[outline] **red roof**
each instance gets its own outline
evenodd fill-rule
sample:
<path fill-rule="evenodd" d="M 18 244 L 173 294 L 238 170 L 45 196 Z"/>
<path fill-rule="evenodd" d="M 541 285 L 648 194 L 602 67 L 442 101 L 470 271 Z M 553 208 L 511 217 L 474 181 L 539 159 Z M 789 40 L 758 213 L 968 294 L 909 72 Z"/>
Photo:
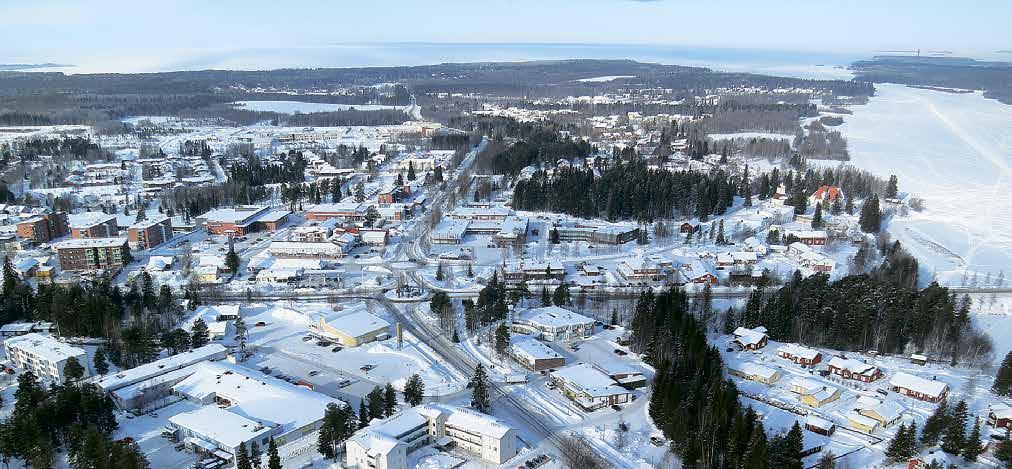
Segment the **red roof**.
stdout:
<path fill-rule="evenodd" d="M 833 186 L 823 185 L 818 188 L 812 195 L 813 198 L 817 200 L 822 200 L 826 198 L 828 192 L 828 199 L 830 202 L 834 202 L 838 196 L 842 194 L 841 190 L 837 187 Z"/>

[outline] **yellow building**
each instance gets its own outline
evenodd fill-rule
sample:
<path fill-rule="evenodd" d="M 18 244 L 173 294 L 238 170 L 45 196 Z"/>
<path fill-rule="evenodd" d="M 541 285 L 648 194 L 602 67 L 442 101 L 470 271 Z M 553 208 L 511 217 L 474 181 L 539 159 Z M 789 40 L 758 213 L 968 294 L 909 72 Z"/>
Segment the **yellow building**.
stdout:
<path fill-rule="evenodd" d="M 346 346 L 357 346 L 377 340 L 381 340 L 389 336 L 389 330 L 390 324 L 385 320 L 365 311 L 360 310 L 338 317 L 329 323 L 321 318 L 319 322 L 310 326 L 311 331 L 322 337 L 337 341 Z"/>
<path fill-rule="evenodd" d="M 802 396 L 802 401 L 804 404 L 814 408 L 819 408 L 834 401 L 838 400 L 841 394 L 841 390 L 839 388 L 827 387 L 815 393 Z"/>
<path fill-rule="evenodd" d="M 749 380 L 759 382 L 764 384 L 771 385 L 776 382 L 781 378 L 781 373 L 777 370 L 761 365 L 746 362 L 733 367 L 728 367 L 728 374 Z"/>
<path fill-rule="evenodd" d="M 852 428 L 865 433 L 873 433 L 878 427 L 878 421 L 860 414 L 852 411 L 847 413 L 848 425 Z"/>

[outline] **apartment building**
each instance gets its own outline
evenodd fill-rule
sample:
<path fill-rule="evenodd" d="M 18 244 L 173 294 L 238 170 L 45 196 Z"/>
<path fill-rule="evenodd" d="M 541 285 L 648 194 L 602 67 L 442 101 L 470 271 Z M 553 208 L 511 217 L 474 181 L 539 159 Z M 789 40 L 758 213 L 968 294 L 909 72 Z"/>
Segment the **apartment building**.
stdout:
<path fill-rule="evenodd" d="M 138 249 L 150 249 L 160 245 L 171 239 L 173 234 L 173 229 L 171 221 L 168 217 L 164 216 L 138 222 L 132 225 L 128 229 L 128 239 L 130 244 Z"/>
<path fill-rule="evenodd" d="M 78 239 L 83 238 L 96 238 L 113 237 L 118 236 L 119 232 L 116 216 L 107 214 L 100 212 L 87 212 L 79 214 L 71 215 L 69 225 L 71 232 L 71 236 Z"/>
<path fill-rule="evenodd" d="M 16 367 L 27 371 L 31 371 L 42 380 L 55 383 L 64 383 L 66 379 L 65 368 L 67 363 L 71 358 L 75 359 L 84 371 L 83 377 L 91 376 L 90 362 L 84 350 L 56 340 L 49 336 L 36 333 L 31 333 L 10 338 L 4 340 L 4 346 L 6 357 Z"/>
<path fill-rule="evenodd" d="M 72 239 L 59 242 L 55 246 L 62 271 L 81 271 L 120 268 L 129 263 L 131 257 L 126 236 L 116 238 Z"/>
<path fill-rule="evenodd" d="M 445 445 L 450 444 L 480 457 L 483 462 L 499 466 L 514 457 L 517 451 L 517 431 L 494 417 L 466 408 L 446 404 L 430 403 L 406 410 L 384 420 L 376 421 L 367 427 L 359 430 L 346 443 L 346 467 L 385 469 L 407 469 L 407 454 L 427 444 Z"/>
<path fill-rule="evenodd" d="M 17 234 L 20 238 L 29 240 L 35 243 L 45 243 L 58 238 L 65 236 L 69 233 L 69 224 L 66 212 L 54 212 L 35 217 L 22 221 L 17 224 Z"/>

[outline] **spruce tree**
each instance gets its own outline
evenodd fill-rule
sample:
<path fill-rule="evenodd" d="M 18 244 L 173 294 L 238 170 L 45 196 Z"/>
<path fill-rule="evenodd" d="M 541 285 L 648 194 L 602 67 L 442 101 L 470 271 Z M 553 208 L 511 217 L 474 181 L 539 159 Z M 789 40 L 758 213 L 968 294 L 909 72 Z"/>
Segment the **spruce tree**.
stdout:
<path fill-rule="evenodd" d="M 272 436 L 269 441 L 268 448 L 268 462 L 267 469 L 282 469 L 282 463 L 280 457 L 278 453 L 278 449 L 276 443 Z"/>
<path fill-rule="evenodd" d="M 368 411 L 370 420 L 375 419 L 380 419 L 384 418 L 385 402 L 383 389 L 377 384 L 368 395 Z"/>
<path fill-rule="evenodd" d="M 262 455 L 261 450 L 259 446 L 255 440 L 250 442 L 250 462 L 254 469 L 261 469 L 262 465 Z"/>
<path fill-rule="evenodd" d="M 907 428 L 905 424 L 901 424 L 888 446 L 886 452 L 887 459 L 892 462 L 898 462 L 907 460 L 907 444 L 906 440 L 908 436 Z"/>
<path fill-rule="evenodd" d="M 950 454 L 958 455 L 962 452 L 966 439 L 965 427 L 968 414 L 968 410 L 966 402 L 961 400 L 956 406 L 948 419 L 947 426 L 943 437 L 941 446 L 942 450 Z"/>
<path fill-rule="evenodd" d="M 365 428 L 370 424 L 371 420 L 369 410 L 367 407 L 365 397 L 360 402 L 359 410 L 358 414 L 359 424 L 359 428 Z"/>
<path fill-rule="evenodd" d="M 98 375 L 103 375 L 107 373 L 109 368 L 105 351 L 106 350 L 102 347 L 97 348 L 93 357 L 93 367 L 95 371 Z"/>
<path fill-rule="evenodd" d="M 490 397 L 487 386 L 487 376 L 484 367 L 480 363 L 476 366 L 474 374 L 468 386 L 472 391 L 471 407 L 484 413 L 488 413 L 491 407 Z"/>
<path fill-rule="evenodd" d="M 864 201 L 862 205 L 861 213 L 859 219 L 859 223 L 862 230 L 867 233 L 878 233 L 881 229 L 881 213 L 879 205 L 879 198 L 874 195 Z"/>
<path fill-rule="evenodd" d="M 1004 396 L 1012 395 L 1012 351 L 1009 351 L 1005 356 L 997 373 L 992 389 L 996 394 Z"/>
<path fill-rule="evenodd" d="M 898 195 L 898 180 L 896 175 L 891 175 L 889 179 L 885 193 L 885 198 L 896 198 Z"/>
<path fill-rule="evenodd" d="M 409 164 L 407 173 L 407 177 L 408 181 L 414 181 L 416 178 L 416 174 L 414 166 L 413 161 L 409 160 Z"/>
<path fill-rule="evenodd" d="M 228 252 L 225 258 L 225 266 L 229 271 L 232 276 L 237 275 L 240 263 L 240 259 L 235 251 L 234 246 L 230 243 Z"/>
<path fill-rule="evenodd" d="M 391 416 L 395 413 L 397 406 L 397 395 L 395 390 L 393 386 L 388 382 L 384 388 L 384 410 L 387 417 Z"/>
<path fill-rule="evenodd" d="M 811 223 L 811 227 L 816 230 L 823 228 L 823 215 L 822 202 L 816 204 L 816 208 Z"/>
<path fill-rule="evenodd" d="M 64 370 L 65 380 L 72 382 L 76 382 L 82 378 L 85 372 L 83 367 L 75 357 L 71 356 L 65 361 Z"/>
<path fill-rule="evenodd" d="M 983 452 L 981 441 L 981 436 L 980 419 L 976 418 L 970 435 L 964 442 L 962 455 L 965 460 L 972 462 L 976 461 L 978 456 Z"/>
<path fill-rule="evenodd" d="M 419 374 L 415 373 L 406 382 L 403 392 L 404 401 L 413 407 L 421 404 L 424 396 L 424 383 L 421 379 Z"/>
<path fill-rule="evenodd" d="M 571 295 L 569 289 L 568 283 L 561 283 L 555 290 L 553 294 L 552 301 L 554 305 L 562 307 L 572 304 Z"/>
<path fill-rule="evenodd" d="M 503 356 L 510 344 L 510 334 L 508 326 L 506 326 L 505 322 L 501 322 L 497 327 L 495 333 L 494 349 L 499 356 Z"/>
<path fill-rule="evenodd" d="M 926 419 L 920 440 L 922 445 L 929 446 L 933 446 L 937 444 L 939 438 L 945 430 L 948 424 L 948 409 L 947 402 L 943 400 L 936 408 L 933 414 Z"/>
<path fill-rule="evenodd" d="M 252 465 L 249 458 L 246 446 L 241 443 L 235 456 L 235 469 L 252 469 Z"/>
<path fill-rule="evenodd" d="M 191 333 L 191 345 L 194 349 L 205 346 L 209 343 L 209 331 L 206 324 L 202 318 L 198 318 L 193 325 Z"/>
<path fill-rule="evenodd" d="M 544 285 L 541 292 L 541 302 L 542 306 L 551 306 L 552 302 L 551 296 L 547 289 Z M 1009 353 L 1012 354 L 1012 352 Z"/>

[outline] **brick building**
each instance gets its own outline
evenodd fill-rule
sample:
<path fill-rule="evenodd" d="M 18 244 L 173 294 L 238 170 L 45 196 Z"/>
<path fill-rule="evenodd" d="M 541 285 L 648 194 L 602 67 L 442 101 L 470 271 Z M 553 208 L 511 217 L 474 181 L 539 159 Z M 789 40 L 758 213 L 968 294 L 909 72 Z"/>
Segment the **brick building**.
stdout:
<path fill-rule="evenodd" d="M 119 228 L 116 216 L 107 214 L 100 212 L 87 212 L 70 216 L 70 221 L 69 225 L 71 232 L 71 236 L 78 239 L 87 238 L 101 238 L 118 236 L 119 232 Z"/>
<path fill-rule="evenodd" d="M 78 271 L 121 268 L 127 264 L 131 258 L 128 242 L 126 237 L 112 238 L 72 239 L 59 242 L 55 246 L 62 271 Z"/>
<path fill-rule="evenodd" d="M 160 245 L 171 239 L 173 234 L 173 229 L 172 224 L 169 218 L 164 216 L 138 222 L 132 225 L 128 229 L 128 237 L 129 243 L 139 249 L 150 249 Z"/>
<path fill-rule="evenodd" d="M 44 243 L 67 235 L 69 231 L 69 226 L 67 216 L 65 212 L 54 212 L 25 220 L 17 224 L 17 234 L 20 238 L 29 240 L 36 243 Z"/>

